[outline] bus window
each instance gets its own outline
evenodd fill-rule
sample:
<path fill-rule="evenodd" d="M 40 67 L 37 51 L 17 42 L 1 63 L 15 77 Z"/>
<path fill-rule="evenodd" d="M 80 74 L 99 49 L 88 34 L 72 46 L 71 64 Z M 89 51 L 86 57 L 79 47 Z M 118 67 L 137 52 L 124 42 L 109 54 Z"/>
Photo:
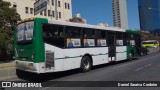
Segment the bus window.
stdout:
<path fill-rule="evenodd" d="M 67 37 L 66 42 L 66 47 L 69 48 L 77 47 L 81 47 L 81 43 L 80 34 L 80 29 L 82 28 L 76 27 L 66 27 L 66 33 Z"/>
<path fill-rule="evenodd" d="M 101 30 L 97 30 L 96 33 L 96 37 L 99 38 L 106 38 L 106 31 Z"/>
<path fill-rule="evenodd" d="M 67 37 L 74 38 L 80 38 L 80 29 L 82 28 L 76 27 L 66 27 L 66 33 Z"/>
<path fill-rule="evenodd" d="M 86 38 L 94 38 L 94 30 L 90 29 L 83 29 L 83 37 Z"/>
<path fill-rule="evenodd" d="M 63 26 L 58 25 L 44 24 L 43 25 L 43 39 L 45 43 L 53 45 L 59 47 L 63 48 L 64 46 L 64 42 L 65 44 L 64 40 L 63 27 Z"/>
<path fill-rule="evenodd" d="M 83 31 L 83 39 L 84 37 L 83 42 L 84 47 L 94 47 L 95 45 L 94 32 L 96 30 L 84 28 Z"/>
<path fill-rule="evenodd" d="M 16 35 L 17 44 L 19 45 L 23 45 L 32 44 L 33 35 L 34 27 L 34 21 L 27 21 L 29 22 L 22 23 L 17 26 Z"/>
<path fill-rule="evenodd" d="M 106 33 L 106 31 L 100 30 L 96 30 L 96 36 L 97 40 L 96 38 L 97 46 L 99 47 L 103 46 L 107 46 Z"/>
<path fill-rule="evenodd" d="M 135 43 L 136 37 L 135 39 L 136 36 L 134 34 L 126 33 L 124 35 L 124 45 L 128 45 L 133 46 L 135 45 Z"/>
<path fill-rule="evenodd" d="M 62 36 L 63 31 L 63 27 L 61 26 L 54 25 L 44 24 L 43 29 L 44 30 L 43 35 L 45 37 L 58 37 Z"/>
<path fill-rule="evenodd" d="M 119 46 L 123 46 L 124 45 L 123 34 L 122 32 L 116 32 L 116 45 Z"/>

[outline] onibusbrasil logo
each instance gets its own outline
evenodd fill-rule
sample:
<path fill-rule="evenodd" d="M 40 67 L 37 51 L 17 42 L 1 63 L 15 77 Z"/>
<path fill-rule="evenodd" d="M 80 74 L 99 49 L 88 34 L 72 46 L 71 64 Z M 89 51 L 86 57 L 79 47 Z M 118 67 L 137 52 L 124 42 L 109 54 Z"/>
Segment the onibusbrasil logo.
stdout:
<path fill-rule="evenodd" d="M 7 88 L 12 87 L 42 87 L 42 84 L 40 83 L 35 83 L 21 82 L 2 82 L 2 85 L 0 85 L 4 88 L 6 88 L 9 87 Z"/>

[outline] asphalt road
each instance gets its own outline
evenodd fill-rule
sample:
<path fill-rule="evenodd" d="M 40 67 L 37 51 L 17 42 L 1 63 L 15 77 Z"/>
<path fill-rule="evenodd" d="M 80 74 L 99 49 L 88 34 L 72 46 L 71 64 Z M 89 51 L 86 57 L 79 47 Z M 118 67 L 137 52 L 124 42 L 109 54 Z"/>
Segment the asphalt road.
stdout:
<path fill-rule="evenodd" d="M 48 83 L 51 81 L 160 81 L 160 52 L 156 53 L 153 53 L 149 55 L 142 57 L 141 57 L 138 59 L 130 61 L 124 61 L 116 63 L 108 64 L 94 67 L 91 71 L 86 73 L 82 73 L 78 70 L 74 70 L 63 72 L 47 74 L 41 75 L 43 76 L 38 77 L 32 74 L 28 74 L 24 75 L 27 77 L 22 77 L 21 79 L 17 78 L 11 80 L 14 81 L 33 81 L 40 80 L 41 82 Z M 139 87 L 140 88 L 126 87 L 117 87 L 113 88 L 101 87 L 64 87 L 58 87 L 60 85 L 56 84 L 49 84 L 49 87 L 39 88 L 29 88 L 32 90 L 32 89 L 35 90 L 98 90 L 121 90 L 119 89 L 126 90 L 138 90 L 136 89 L 143 90 L 160 90 L 160 88 L 148 87 L 143 88 Z M 8 88 L 4 90 L 21 90 L 22 88 Z M 24 90 L 28 90 L 27 88 L 23 88 L 23 89 Z M 80 83 L 78 84 L 82 84 L 84 83 Z M 52 87 L 52 86 L 56 86 L 56 87 Z M 72 85 L 74 86 L 74 84 Z"/>

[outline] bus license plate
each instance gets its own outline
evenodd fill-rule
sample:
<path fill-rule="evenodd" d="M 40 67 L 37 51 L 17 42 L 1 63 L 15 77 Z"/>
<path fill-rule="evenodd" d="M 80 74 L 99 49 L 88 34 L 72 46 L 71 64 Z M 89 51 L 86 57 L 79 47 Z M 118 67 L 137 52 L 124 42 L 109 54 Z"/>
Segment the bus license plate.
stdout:
<path fill-rule="evenodd" d="M 22 58 L 23 61 L 26 61 L 26 58 Z"/>

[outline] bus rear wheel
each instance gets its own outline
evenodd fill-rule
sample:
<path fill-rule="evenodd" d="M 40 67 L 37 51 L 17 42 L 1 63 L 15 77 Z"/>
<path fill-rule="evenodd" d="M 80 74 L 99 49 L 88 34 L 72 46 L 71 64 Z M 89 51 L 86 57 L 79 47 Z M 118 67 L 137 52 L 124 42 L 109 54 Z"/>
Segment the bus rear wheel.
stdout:
<path fill-rule="evenodd" d="M 92 63 L 91 62 L 91 58 L 87 56 L 86 56 L 82 58 L 81 63 L 81 68 L 80 68 L 82 72 L 89 72 L 91 69 Z"/>

